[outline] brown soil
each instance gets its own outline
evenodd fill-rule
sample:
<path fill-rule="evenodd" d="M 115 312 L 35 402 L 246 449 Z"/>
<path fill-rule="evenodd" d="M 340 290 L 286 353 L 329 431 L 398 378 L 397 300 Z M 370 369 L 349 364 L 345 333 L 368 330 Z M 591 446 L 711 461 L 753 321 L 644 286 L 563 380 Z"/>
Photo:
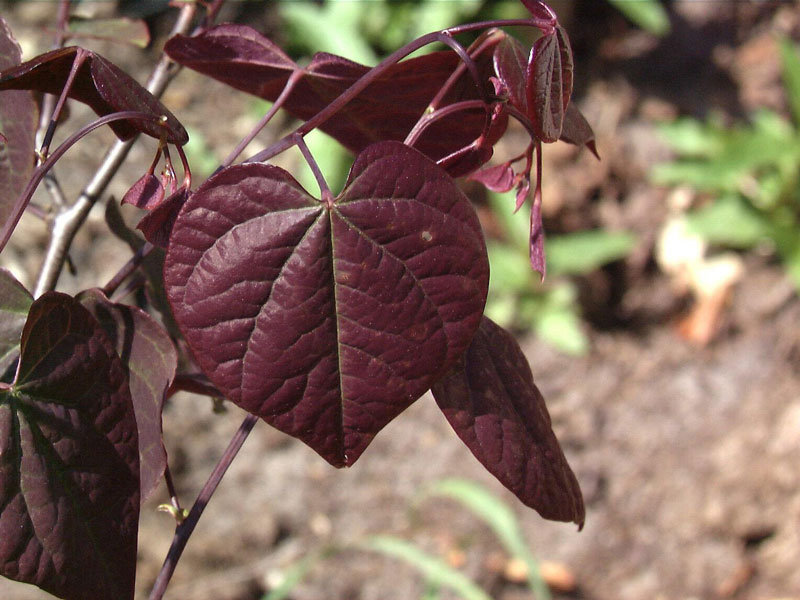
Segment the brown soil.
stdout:
<path fill-rule="evenodd" d="M 759 105 L 784 111 L 774 32 L 800 37 L 798 3 L 672 2 L 673 33 L 661 41 L 630 27 L 602 2 L 561 2 L 577 57 L 578 101 L 595 127 L 602 161 L 557 144 L 546 156 L 547 226 L 559 232 L 597 226 L 635 230 L 642 241 L 630 258 L 578 281 L 592 346 L 585 358 L 565 357 L 534 338 L 521 339 L 538 384 L 548 402 L 555 429 L 582 486 L 588 508 L 585 529 L 545 521 L 521 505 L 482 469 L 453 433 L 431 399 L 425 396 L 382 432 L 354 468 L 335 471 L 308 448 L 259 423 L 212 500 L 180 564 L 167 598 L 245 600 L 260 598 L 292 563 L 331 545 L 341 547 L 373 534 L 395 534 L 458 565 L 498 600 L 531 598 L 525 587 L 503 574 L 508 559 L 489 529 L 458 504 L 431 498 L 411 509 L 420 490 L 446 477 L 465 477 L 482 483 L 513 506 L 534 554 L 574 577 L 575 585 L 555 597 L 599 600 L 800 598 L 800 350 L 800 304 L 782 269 L 769 257 L 746 255 L 745 276 L 731 293 L 712 341 L 702 346 L 685 339 L 676 324 L 692 304 L 654 264 L 652 247 L 667 214 L 666 192 L 647 183 L 648 168 L 669 155 L 656 133 L 655 122 L 683 114 L 702 116 L 715 109 L 730 118 L 742 118 Z M 423 597 L 424 583 L 418 572 L 397 561 L 349 547 L 320 560 L 289 597 L 295 600 L 404 600 Z M 178 395 L 165 411 L 164 426 L 173 470 L 185 503 L 196 493 L 244 415 L 236 408 L 215 415 L 207 398 Z M 184 123 L 203 129 L 209 144 L 223 154 L 248 127 L 246 118 L 230 122 L 228 130 L 210 131 L 206 125 L 250 101 L 189 73 L 166 99 Z M 124 260 L 123 248 L 104 237 L 100 217 L 89 225 L 73 256 L 76 265 L 92 259 L 93 270 L 62 278 L 61 289 L 74 291 L 106 280 Z M 171 520 L 155 506 L 167 499 L 162 491 L 143 509 L 140 542 L 139 597 L 144 599 L 171 541 Z M 18 269 L 34 270 L 38 259 L 27 238 L 2 256 Z M 31 8 L 17 5 L 8 13 L 20 37 L 37 35 Z M 33 588 L 0 580 L 0 599 L 19 600 L 47 597 Z M 136 164 L 117 177 L 116 197 L 138 176 Z M 24 227 L 42 241 L 41 224 L 30 221 Z M 74 170 L 61 169 L 81 182 L 81 155 Z M 145 165 L 150 151 L 141 150 L 135 159 Z"/>

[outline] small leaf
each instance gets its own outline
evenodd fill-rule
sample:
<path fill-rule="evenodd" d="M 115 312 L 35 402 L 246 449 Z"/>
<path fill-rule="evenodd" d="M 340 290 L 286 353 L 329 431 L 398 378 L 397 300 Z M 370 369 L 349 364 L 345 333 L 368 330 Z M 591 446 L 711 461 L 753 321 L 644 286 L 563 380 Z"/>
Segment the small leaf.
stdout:
<path fill-rule="evenodd" d="M 481 463 L 525 504 L 537 510 L 544 518 L 561 521 L 572 521 L 582 527 L 584 520 L 584 506 L 580 489 L 552 430 L 550 418 L 543 399 L 535 384 L 525 356 L 512 336 L 484 316 L 470 347 L 454 369 L 432 387 L 432 391 L 437 403 L 458 435 Z"/>
<path fill-rule="evenodd" d="M 30 583 L 66 600 L 133 599 L 134 592 L 139 506 L 139 473 L 136 422 L 124 367 L 98 322 L 74 298 L 50 291 L 33 303 L 22 335 L 20 364 L 17 377 L 10 389 L 0 389 L 0 574 L 15 580 Z"/>
<path fill-rule="evenodd" d="M 141 209 L 151 210 L 161 204 L 164 199 L 165 190 L 159 178 L 151 173 L 145 173 L 125 194 L 120 202 L 123 204 L 130 204 Z"/>
<path fill-rule="evenodd" d="M 508 192 L 514 186 L 515 174 L 509 162 L 480 170 L 470 175 L 468 179 L 479 182 L 491 191 L 501 193 Z"/>
<path fill-rule="evenodd" d="M 527 79 L 526 93 L 530 119 L 537 137 L 543 142 L 553 142 L 558 140 L 561 134 L 564 117 L 572 91 L 573 69 L 572 55 L 567 36 L 563 28 L 557 26 L 552 34 L 543 36 L 535 42 L 531 52 L 526 73 Z"/>
<path fill-rule="evenodd" d="M 168 335 L 153 318 L 139 308 L 109 301 L 101 290 L 93 289 L 81 293 L 77 298 L 98 321 L 114 345 L 127 373 L 138 428 L 141 500 L 146 500 L 159 484 L 167 462 L 167 457 L 162 436 L 161 414 L 166 393 L 174 378 L 177 366 L 177 353 Z"/>
<path fill-rule="evenodd" d="M 586 146 L 599 160 L 600 157 L 595 144 L 595 136 L 592 128 L 580 110 L 576 107 L 574 103 L 570 103 L 567 107 L 564 117 L 560 140 L 578 146 Z"/>
<path fill-rule="evenodd" d="M 405 540 L 391 536 L 372 536 L 358 546 L 364 549 L 379 552 L 388 556 L 400 559 L 414 567 L 423 574 L 428 584 L 449 588 L 465 600 L 491 600 L 489 595 L 462 573 L 454 569 L 441 559 L 425 552 Z"/>
<path fill-rule="evenodd" d="M 198 362 L 214 385 L 236 404 L 306 443 L 336 467 L 353 464 L 380 429 L 420 396 L 463 353 L 479 323 L 488 288 L 488 260 L 476 213 L 452 179 L 422 154 L 398 142 L 384 142 L 368 147 L 354 163 L 344 190 L 331 207 L 311 198 L 288 173 L 274 166 L 254 163 L 230 167 L 211 177 L 186 202 L 175 223 L 167 252 L 165 282 L 175 316 Z"/>
<path fill-rule="evenodd" d="M 74 61 L 80 52 L 85 53 L 85 60 L 80 66 L 67 96 L 91 107 L 98 115 L 102 116 L 122 111 L 136 111 L 146 113 L 157 119 L 164 117 L 164 123 L 138 120 L 111 122 L 109 126 L 121 140 L 127 140 L 139 133 L 144 133 L 158 139 L 166 135 L 166 142 L 183 146 L 188 140 L 188 135 L 178 120 L 154 96 L 118 67 L 98 54 L 73 46 L 47 52 L 14 68 L 3 71 L 0 75 L 0 90 L 18 89 L 38 91 L 57 95 L 61 94 L 70 74 Z"/>
<path fill-rule="evenodd" d="M 494 67 L 497 76 L 507 89 L 510 103 L 524 114 L 528 114 L 528 104 L 526 88 L 526 73 L 528 52 L 522 44 L 515 38 L 507 35 L 496 47 L 493 55 Z"/>
<path fill-rule="evenodd" d="M 19 347 L 22 331 L 33 299 L 31 293 L 7 270 L 0 267 L 0 379 L 19 356 Z"/>
<path fill-rule="evenodd" d="M 182 187 L 153 209 L 138 222 L 137 227 L 148 241 L 154 245 L 163 248 L 167 247 L 172 229 L 182 206 L 190 196 L 192 192 Z"/>
<path fill-rule="evenodd" d="M 8 218 L 15 201 L 24 188 L 30 178 L 34 168 L 35 149 L 34 141 L 38 118 L 38 110 L 30 92 L 13 90 L 0 92 L 0 229 Z M 0 16 L 0 71 L 13 67 L 21 61 L 21 51 L 6 22 Z"/>

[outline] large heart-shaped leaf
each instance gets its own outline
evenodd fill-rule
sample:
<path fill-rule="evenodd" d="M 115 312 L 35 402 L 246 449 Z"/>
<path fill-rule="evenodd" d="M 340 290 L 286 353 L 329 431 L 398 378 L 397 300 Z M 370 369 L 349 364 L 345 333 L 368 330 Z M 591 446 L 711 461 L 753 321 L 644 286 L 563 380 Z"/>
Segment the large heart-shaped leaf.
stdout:
<path fill-rule="evenodd" d="M 79 52 L 84 54 L 84 58 L 69 89 L 68 96 L 91 107 L 98 115 L 103 116 L 122 111 L 137 111 L 151 115 L 155 121 L 134 120 L 113 122 L 108 124 L 120 139 L 129 139 L 138 133 L 144 133 L 158 139 L 164 136 L 169 143 L 184 145 L 188 140 L 188 134 L 174 115 L 148 91 L 126 73 L 105 58 L 90 51 L 73 46 L 44 53 L 16 67 L 3 71 L 0 75 L 0 90 L 33 90 L 58 95 L 62 92 Z M 155 122 L 163 116 L 163 122 Z"/>
<path fill-rule="evenodd" d="M 343 193 L 330 205 L 314 199 L 285 171 L 265 164 L 246 164 L 228 168 L 209 179 L 186 202 L 174 225 L 165 265 L 165 279 L 174 314 L 196 358 L 213 383 L 232 401 L 308 444 L 335 466 L 352 465 L 381 428 L 425 392 L 466 349 L 481 319 L 488 285 L 488 264 L 481 230 L 473 208 L 451 178 L 421 153 L 394 141 L 372 145 L 355 160 Z"/>
<path fill-rule="evenodd" d="M 22 335 L 20 363 L 14 384 L 0 386 L 0 574 L 16 580 L 31 583 L 57 596 L 71 600 L 132 599 L 134 589 L 139 503 L 139 475 L 136 422 L 123 366 L 98 322 L 75 299 L 52 291 L 33 303 Z"/>
<path fill-rule="evenodd" d="M 529 365 L 513 336 L 485 316 L 467 352 L 448 375 L 434 385 L 432 390 L 437 403 L 456 432 L 482 464 L 524 503 L 538 511 L 545 518 L 562 521 L 572 521 L 582 526 L 585 514 L 581 491 L 552 430 L 550 418 L 543 399 L 533 380 Z"/>
<path fill-rule="evenodd" d="M 33 299 L 30 293 L 8 270 L 0 268 L 0 379 L 6 373 L 19 356 L 19 347 L 22 331 Z"/>
<path fill-rule="evenodd" d="M 453 51 L 433 53 L 399 62 L 388 69 L 320 128 L 353 152 L 359 152 L 372 143 L 384 140 L 403 140 L 461 60 Z M 274 44 L 251 27 L 237 25 L 221 25 L 193 37 L 175 36 L 166 43 L 165 50 L 174 61 L 244 91 L 274 102 L 293 72 L 301 69 Z M 304 120 L 311 119 L 371 69 L 344 58 L 319 52 L 303 70 L 303 76 L 283 105 L 288 112 Z M 414 146 L 435 160 L 448 156 L 480 137 L 485 124 L 486 112 L 479 108 L 460 112 L 432 125 Z M 465 73 L 443 100 L 442 105 L 480 97 L 474 81 Z M 476 59 L 488 92 L 492 48 L 503 36 L 494 36 Z M 495 141 L 502 135 L 507 122 L 498 120 L 490 136 Z"/>
<path fill-rule="evenodd" d="M 32 173 L 34 165 L 34 140 L 38 111 L 30 92 L 13 90 L 0 92 L 0 227 L 5 223 L 16 199 L 27 183 Z M 0 71 L 17 65 L 21 59 L 21 51 L 5 21 L 0 16 Z"/>
<path fill-rule="evenodd" d="M 161 415 L 166 393 L 174 378 L 177 366 L 177 354 L 169 336 L 157 322 L 145 312 L 135 307 L 111 302 L 98 288 L 82 292 L 78 298 L 99 322 L 114 345 L 127 373 L 137 424 L 139 442 L 140 482 L 142 502 L 151 494 L 160 482 L 167 462 L 167 456 L 163 441 Z"/>

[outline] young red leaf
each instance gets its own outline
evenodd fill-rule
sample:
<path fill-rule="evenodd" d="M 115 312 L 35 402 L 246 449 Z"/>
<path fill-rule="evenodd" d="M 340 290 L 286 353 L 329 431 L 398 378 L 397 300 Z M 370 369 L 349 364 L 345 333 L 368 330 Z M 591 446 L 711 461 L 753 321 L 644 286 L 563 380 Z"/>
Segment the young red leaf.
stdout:
<path fill-rule="evenodd" d="M 525 504 L 537 510 L 544 518 L 561 521 L 572 521 L 583 527 L 585 512 L 581 491 L 552 430 L 550 417 L 541 394 L 535 384 L 527 360 L 512 335 L 485 316 L 467 351 L 450 373 L 432 387 L 432 391 L 438 405 L 457 434 L 481 463 Z"/>
<path fill-rule="evenodd" d="M 38 111 L 30 91 L 0 91 L 0 228 L 8 218 L 15 201 L 26 185 L 34 169 L 34 140 L 38 117 Z M 16 66 L 21 61 L 21 51 L 6 22 L 0 16 L 0 71 Z"/>
<path fill-rule="evenodd" d="M 156 119 L 164 117 L 163 123 L 142 120 L 116 121 L 108 124 L 120 139 L 130 139 L 138 133 L 144 133 L 158 139 L 164 136 L 169 143 L 183 145 L 188 141 L 188 134 L 178 120 L 149 92 L 123 71 L 101 56 L 84 49 L 86 59 L 79 68 L 69 92 L 69 97 L 88 105 L 100 116 L 122 111 L 136 111 L 150 114 Z M 37 91 L 59 95 L 65 86 L 79 48 L 74 46 L 44 53 L 16 67 L 3 71 L 0 75 L 0 90 L 20 89 Z"/>
<path fill-rule="evenodd" d="M 372 143 L 384 140 L 403 140 L 425 111 L 431 101 L 459 63 L 459 57 L 448 50 L 402 61 L 393 66 L 319 128 L 356 153 Z M 246 26 L 222 25 L 193 37 L 175 36 L 165 44 L 165 51 L 175 61 L 241 90 L 272 101 L 277 99 L 291 73 L 299 68 L 271 42 L 256 31 Z M 304 70 L 304 75 L 283 105 L 289 113 L 303 120 L 310 119 L 343 93 L 371 69 L 344 58 L 319 52 Z M 452 114 L 427 130 L 415 147 L 436 161 L 468 145 L 480 136 L 485 124 L 485 110 L 479 109 Z M 444 100 L 443 104 L 480 97 L 472 79 L 465 73 Z M 492 45 L 488 44 L 477 63 L 489 90 Z M 505 126 L 492 137 L 499 139 Z"/>
<path fill-rule="evenodd" d="M 173 312 L 196 359 L 214 385 L 235 403 L 309 445 L 334 466 L 352 465 L 380 429 L 421 395 L 463 353 L 480 321 L 488 285 L 488 260 L 475 210 L 451 178 L 422 154 L 398 142 L 384 142 L 368 147 L 353 164 L 345 189 L 330 207 L 309 196 L 289 174 L 276 167 L 255 163 L 233 166 L 211 177 L 186 202 L 173 227 L 165 265 L 165 280 Z"/>
<path fill-rule="evenodd" d="M 492 191 L 501 193 L 508 192 L 515 185 L 515 175 L 510 163 L 507 162 L 502 164 L 480 170 L 469 176 L 470 180 L 476 181 L 482 184 L 488 189 Z"/>
<path fill-rule="evenodd" d="M 595 143 L 595 136 L 592 128 L 580 110 L 576 107 L 574 103 L 570 103 L 567 108 L 564 119 L 560 140 L 579 146 L 586 146 L 598 159 L 600 158 Z"/>
<path fill-rule="evenodd" d="M 48 292 L 33 303 L 22 334 L 20 362 L 16 379 L 10 388 L 0 388 L 0 575 L 32 584 L 67 600 L 132 599 L 134 592 L 139 506 L 139 473 L 136 422 L 124 367 L 100 325 L 80 303 L 65 294 Z"/>
<path fill-rule="evenodd" d="M 530 118 L 537 137 L 543 142 L 553 142 L 558 140 L 561 134 L 564 117 L 572 91 L 573 69 L 572 54 L 565 31 L 559 25 L 551 35 L 545 35 L 536 41 L 531 52 L 526 72 L 527 82 L 526 92 Z"/>
<path fill-rule="evenodd" d="M 137 227 L 148 241 L 154 245 L 163 248 L 167 247 L 172 228 L 181 208 L 192 192 L 186 188 L 181 187 L 152 210 L 139 221 Z"/>
<path fill-rule="evenodd" d="M 104 329 L 126 369 L 136 418 L 139 440 L 140 490 L 142 502 L 148 498 L 159 484 L 165 469 L 167 458 L 162 436 L 161 414 L 166 393 L 174 378 L 177 366 L 177 354 L 170 338 L 152 317 L 136 307 L 110 302 L 101 290 L 93 289 L 81 293 L 77 298 L 92 314 Z"/>
<path fill-rule="evenodd" d="M 33 299 L 30 293 L 8 270 L 0 268 L 0 381 L 8 369 L 16 360 L 19 354 L 19 345 L 23 327 Z"/>
<path fill-rule="evenodd" d="M 493 62 L 496 75 L 507 91 L 509 102 L 524 114 L 528 115 L 528 105 L 526 87 L 526 73 L 529 51 L 515 38 L 507 35 L 496 47 L 493 54 Z"/>
<path fill-rule="evenodd" d="M 142 209 L 151 210 L 161 204 L 164 199 L 165 191 L 160 179 L 151 173 L 145 173 L 125 194 L 120 202 L 123 204 L 130 204 Z"/>

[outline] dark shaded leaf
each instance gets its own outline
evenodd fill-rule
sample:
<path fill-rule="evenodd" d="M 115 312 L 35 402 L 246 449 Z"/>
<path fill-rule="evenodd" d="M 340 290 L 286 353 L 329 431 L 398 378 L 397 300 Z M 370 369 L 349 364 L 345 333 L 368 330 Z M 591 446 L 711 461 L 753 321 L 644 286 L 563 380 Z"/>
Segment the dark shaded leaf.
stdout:
<path fill-rule="evenodd" d="M 122 111 L 136 111 L 150 114 L 156 118 L 165 117 L 164 124 L 141 120 L 115 121 L 109 125 L 118 137 L 123 140 L 129 139 L 142 132 L 159 140 L 163 135 L 170 144 L 184 145 L 188 140 L 188 134 L 178 120 L 154 96 L 127 74 L 105 58 L 92 52 L 74 46 L 47 52 L 14 68 L 4 70 L 0 76 L 0 90 L 18 89 L 32 90 L 59 95 L 63 89 L 79 50 L 86 53 L 85 61 L 79 68 L 69 92 L 69 97 L 88 105 L 100 116 Z"/>
<path fill-rule="evenodd" d="M 585 146 L 599 159 L 600 157 L 597 150 L 595 142 L 595 135 L 590 125 L 580 110 L 576 107 L 574 103 L 570 103 L 566 108 L 560 140 L 579 146 Z"/>
<path fill-rule="evenodd" d="M 422 115 L 436 94 L 460 62 L 455 52 L 433 53 L 402 61 L 389 69 L 320 128 L 353 152 L 359 152 L 371 143 L 384 140 L 403 140 Z M 221 25 L 195 37 L 175 36 L 166 43 L 165 50 L 174 61 L 241 90 L 275 102 L 292 72 L 300 68 L 269 40 L 247 26 Z M 311 119 L 371 69 L 341 57 L 319 52 L 304 70 L 305 75 L 283 105 L 289 113 L 303 120 Z M 431 126 L 414 147 L 436 161 L 468 145 L 482 134 L 485 123 L 485 110 L 476 109 L 449 116 Z M 444 100 L 443 105 L 480 97 L 472 79 L 464 74 Z M 489 91 L 490 85 L 492 43 L 487 45 L 484 54 L 476 59 Z M 492 134 L 496 141 L 504 130 L 504 124 L 501 132 Z"/>
<path fill-rule="evenodd" d="M 567 36 L 562 27 L 557 26 L 552 34 L 541 37 L 534 43 L 526 71 L 527 81 L 527 101 L 530 117 L 535 133 L 542 142 L 553 142 L 558 140 L 561 134 L 564 117 L 572 91 L 573 69 L 572 55 Z"/>
<path fill-rule="evenodd" d="M 3 375 L 16 360 L 19 355 L 19 345 L 22 332 L 33 298 L 29 291 L 6 269 L 0 268 L 0 382 Z"/>
<path fill-rule="evenodd" d="M 122 204 L 129 204 L 142 209 L 151 210 L 161 204 L 164 199 L 165 191 L 160 179 L 151 173 L 146 173 L 126 192 L 121 201 Z"/>
<path fill-rule="evenodd" d="M 468 350 L 453 370 L 431 388 L 437 403 L 456 432 L 480 462 L 525 504 L 537 510 L 544 518 L 562 521 L 571 521 L 583 526 L 585 512 L 581 491 L 552 430 L 550 417 L 543 399 L 533 380 L 529 365 L 513 336 L 484 316 Z"/>
<path fill-rule="evenodd" d="M 246 164 L 228 168 L 211 177 L 187 200 L 174 226 L 165 262 L 165 281 L 175 316 L 198 362 L 214 385 L 235 403 L 309 445 L 336 467 L 353 464 L 380 429 L 421 395 L 463 353 L 480 321 L 488 285 L 488 261 L 480 227 L 473 208 L 451 178 L 422 154 L 395 141 L 372 145 L 356 159 L 343 192 L 331 207 L 309 196 L 288 173 L 272 165 Z"/>
<path fill-rule="evenodd" d="M 81 293 L 77 298 L 92 314 L 101 325 L 113 344 L 126 369 L 138 428 L 141 501 L 149 497 L 159 483 L 165 469 L 167 458 L 162 436 L 161 414 L 166 393 L 174 378 L 177 366 L 177 353 L 168 335 L 151 316 L 136 307 L 110 302 L 101 290 L 93 289 Z"/>
<path fill-rule="evenodd" d="M 63 294 L 48 292 L 33 303 L 22 335 L 20 364 L 16 381 L 9 389 L 0 389 L 0 575 L 32 584 L 67 600 L 132 599 L 134 591 L 139 503 L 139 473 L 136 424 L 124 367 L 99 324 L 79 302 Z"/>
<path fill-rule="evenodd" d="M 35 154 L 34 140 L 38 117 L 38 111 L 30 91 L 0 91 L 0 228 L 8 218 L 15 201 L 26 185 L 33 171 Z M 21 61 L 21 51 L 6 22 L 0 16 L 0 71 L 13 67 Z"/>
<path fill-rule="evenodd" d="M 148 241 L 154 245 L 163 248 L 167 247 L 173 226 L 181 208 L 193 192 L 182 187 L 153 209 L 138 222 L 137 227 Z"/>

